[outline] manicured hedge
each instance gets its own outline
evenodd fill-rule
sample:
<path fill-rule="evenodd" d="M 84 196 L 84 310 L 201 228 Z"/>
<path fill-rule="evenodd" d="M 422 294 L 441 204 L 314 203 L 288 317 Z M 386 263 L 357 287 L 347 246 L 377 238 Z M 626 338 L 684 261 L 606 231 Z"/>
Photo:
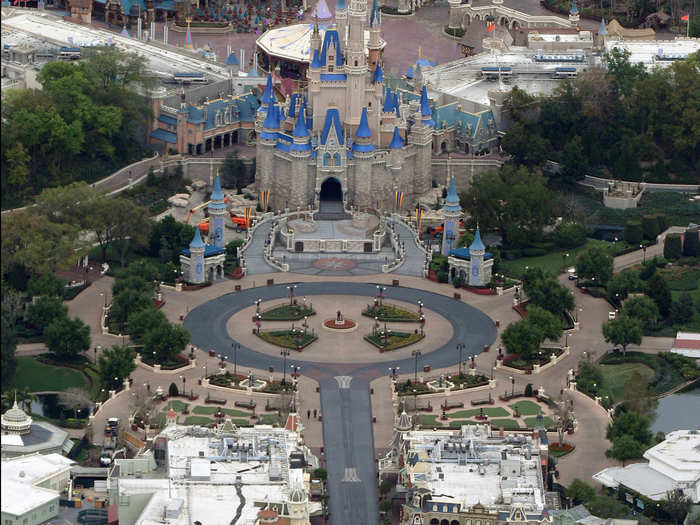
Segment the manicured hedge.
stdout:
<path fill-rule="evenodd" d="M 652 240 L 656 239 L 660 232 L 658 216 L 654 215 L 646 215 L 642 217 L 642 226 L 644 237 L 645 239 Z"/>
<path fill-rule="evenodd" d="M 682 253 L 682 242 L 680 234 L 670 234 L 666 236 L 664 246 L 664 258 L 669 259 L 677 259 L 681 257 Z"/>
<path fill-rule="evenodd" d="M 638 221 L 628 221 L 625 226 L 624 233 L 624 240 L 631 244 L 636 245 L 642 242 L 643 238 L 642 224 Z"/>
<path fill-rule="evenodd" d="M 695 257 L 700 255 L 699 244 L 699 235 L 698 230 L 689 230 L 685 232 L 684 238 L 683 251 L 683 255 L 689 257 Z"/>

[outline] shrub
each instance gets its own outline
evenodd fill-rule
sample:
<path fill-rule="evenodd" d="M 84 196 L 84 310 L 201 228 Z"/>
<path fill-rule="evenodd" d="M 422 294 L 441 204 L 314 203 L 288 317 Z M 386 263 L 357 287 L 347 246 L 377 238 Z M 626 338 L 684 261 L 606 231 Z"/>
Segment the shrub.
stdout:
<path fill-rule="evenodd" d="M 522 251 L 523 256 L 528 257 L 533 257 L 542 256 L 547 254 L 547 250 L 540 248 L 524 248 Z"/>
<path fill-rule="evenodd" d="M 561 223 L 555 228 L 554 235 L 554 240 L 557 246 L 568 249 L 577 247 L 582 245 L 586 242 L 587 230 L 583 225 L 576 223 Z"/>
<path fill-rule="evenodd" d="M 643 238 L 643 232 L 641 223 L 638 221 L 629 221 L 625 224 L 624 235 L 624 240 L 633 245 L 637 245 L 642 242 Z"/>
<path fill-rule="evenodd" d="M 699 234 L 698 230 L 689 230 L 685 232 L 684 238 L 683 251 L 683 255 L 690 257 L 695 257 L 700 255 L 700 252 L 698 248 L 699 244 Z"/>
<path fill-rule="evenodd" d="M 453 284 L 455 288 L 460 288 L 462 285 L 463 284 L 461 278 L 457 277 L 456 276 L 453 280 Z"/>
<path fill-rule="evenodd" d="M 444 271 L 438 271 L 437 274 L 438 282 L 441 283 L 447 283 L 448 281 L 448 272 Z"/>
<path fill-rule="evenodd" d="M 652 240 L 656 239 L 660 232 L 659 227 L 659 222 L 657 216 L 653 215 L 646 215 L 642 217 L 642 225 L 643 235 L 645 239 Z"/>
<path fill-rule="evenodd" d="M 451 36 L 460 38 L 464 36 L 465 30 L 461 28 L 450 28 L 446 26 L 444 29 L 447 34 Z M 382 6 L 382 11 L 391 14 L 395 14 L 390 12 L 388 6 Z"/>
<path fill-rule="evenodd" d="M 657 214 L 657 219 L 659 226 L 660 233 L 666 230 L 669 226 L 667 217 L 663 214 Z"/>
<path fill-rule="evenodd" d="M 666 236 L 664 244 L 664 258 L 669 259 L 678 259 L 682 254 L 682 242 L 680 234 L 670 234 Z"/>
<path fill-rule="evenodd" d="M 527 397 L 532 397 L 533 393 L 533 388 L 531 383 L 528 383 L 525 388 L 524 391 L 524 395 Z"/>

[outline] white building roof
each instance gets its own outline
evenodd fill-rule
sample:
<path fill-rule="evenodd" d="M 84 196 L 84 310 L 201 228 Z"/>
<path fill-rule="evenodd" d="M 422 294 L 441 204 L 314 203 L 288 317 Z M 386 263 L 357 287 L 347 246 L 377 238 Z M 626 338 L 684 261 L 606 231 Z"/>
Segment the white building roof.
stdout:
<path fill-rule="evenodd" d="M 677 332 L 677 334 L 671 351 L 691 358 L 700 359 L 700 333 L 682 332 Z"/>
<path fill-rule="evenodd" d="M 1 508 L 3 514 L 7 513 L 18 517 L 23 515 L 32 510 L 53 500 L 58 500 L 59 494 L 55 491 L 37 487 L 29 486 L 25 483 L 13 480 L 6 480 L 3 475 L 1 486 L 0 496 L 2 501 Z"/>
<path fill-rule="evenodd" d="M 9 480 L 15 480 L 27 485 L 39 483 L 47 478 L 65 470 L 69 470 L 71 465 L 75 463 L 60 454 L 52 453 L 53 454 L 41 455 L 38 454 L 18 457 L 2 461 L 2 481 Z"/>
<path fill-rule="evenodd" d="M 674 481 L 670 478 L 649 467 L 647 463 L 636 463 L 623 467 L 612 467 L 604 469 L 592 477 L 607 487 L 614 488 L 621 484 L 653 500 L 660 500 L 665 499 L 667 492 L 675 488 Z"/>
<path fill-rule="evenodd" d="M 662 472 L 679 482 L 691 482 L 700 480 L 700 433 L 696 430 L 679 430 L 668 433 L 664 441 L 646 451 L 643 456 L 650 461 L 649 466 Z"/>
<path fill-rule="evenodd" d="M 611 38 L 606 38 L 605 43 L 605 47 L 606 51 L 610 51 L 614 48 L 630 51 L 630 63 L 643 63 L 650 69 L 655 66 L 666 66 L 672 64 L 673 60 L 657 60 L 657 55 L 661 49 L 662 55 L 676 55 L 682 57 L 687 56 L 700 50 L 700 41 L 697 39 L 688 39 L 680 37 L 675 40 L 662 41 L 658 40 L 635 41 L 629 40 L 619 40 Z"/>

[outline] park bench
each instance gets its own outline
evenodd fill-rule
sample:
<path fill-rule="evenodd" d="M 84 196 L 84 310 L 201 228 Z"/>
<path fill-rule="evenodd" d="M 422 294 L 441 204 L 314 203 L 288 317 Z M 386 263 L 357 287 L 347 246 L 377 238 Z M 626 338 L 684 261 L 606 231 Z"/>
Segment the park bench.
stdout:
<path fill-rule="evenodd" d="M 205 404 L 211 404 L 224 405 L 226 404 L 226 400 L 217 399 L 209 396 L 205 399 Z"/>
<path fill-rule="evenodd" d="M 481 399 L 479 400 L 472 400 L 471 403 L 472 406 L 478 406 L 482 405 L 493 404 L 494 403 L 493 399 L 489 400 L 490 399 Z"/>
<path fill-rule="evenodd" d="M 455 402 L 450 404 L 446 403 L 445 404 L 445 410 L 451 410 L 460 408 L 464 408 L 464 403 L 462 402 Z"/>

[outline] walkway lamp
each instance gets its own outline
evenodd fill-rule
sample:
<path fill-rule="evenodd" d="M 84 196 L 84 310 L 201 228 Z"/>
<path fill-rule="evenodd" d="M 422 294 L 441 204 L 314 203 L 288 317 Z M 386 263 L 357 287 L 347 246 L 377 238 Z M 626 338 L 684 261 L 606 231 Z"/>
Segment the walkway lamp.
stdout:
<path fill-rule="evenodd" d="M 240 344 L 236 342 L 232 343 L 232 347 L 234 359 L 234 379 L 237 375 L 237 352 L 240 348 Z"/>
<path fill-rule="evenodd" d="M 618 240 L 618 238 L 616 237 L 614 237 L 613 244 L 614 249 L 613 250 L 613 256 L 616 256 L 616 244 Z"/>
<path fill-rule="evenodd" d="M 202 365 L 203 375 L 202 379 L 206 379 L 207 375 L 207 367 L 206 362 L 205 360 L 205 364 L 203 367 Z"/>
<path fill-rule="evenodd" d="M 420 358 L 422 354 L 420 350 L 413 350 L 411 355 L 414 357 L 414 383 L 417 383 L 417 376 L 418 362 L 419 356 Z"/>
<path fill-rule="evenodd" d="M 391 373 L 391 374 L 392 379 L 395 383 L 397 379 L 397 373 L 400 368 L 401 367 L 390 367 L 389 369 Z"/>
<path fill-rule="evenodd" d="M 286 287 L 289 289 L 289 292 L 290 306 L 293 305 L 294 297 L 294 291 L 296 287 L 296 285 L 290 285 Z"/>
<path fill-rule="evenodd" d="M 256 307 L 256 314 L 259 314 L 260 312 L 260 305 L 263 299 L 259 298 L 255 301 Z"/>
<path fill-rule="evenodd" d="M 414 412 L 418 413 L 417 412 L 417 391 L 415 388 L 411 391 L 413 392 L 414 400 Z"/>
<path fill-rule="evenodd" d="M 491 370 L 491 380 L 495 379 L 494 378 L 494 372 L 496 369 L 496 367 L 492 367 Z"/>
<path fill-rule="evenodd" d="M 282 349 L 280 353 L 283 357 L 283 376 L 282 385 L 286 385 L 286 361 L 287 357 L 291 354 L 289 349 Z"/>
<path fill-rule="evenodd" d="M 456 347 L 459 353 L 459 373 L 460 379 L 462 376 L 462 367 L 463 355 L 463 351 L 465 348 L 465 344 L 463 343 L 458 343 Z"/>
<path fill-rule="evenodd" d="M 510 376 L 509 379 L 511 380 L 512 386 L 512 390 L 511 397 L 515 396 L 514 395 L 514 388 L 515 378 L 512 376 Z"/>

